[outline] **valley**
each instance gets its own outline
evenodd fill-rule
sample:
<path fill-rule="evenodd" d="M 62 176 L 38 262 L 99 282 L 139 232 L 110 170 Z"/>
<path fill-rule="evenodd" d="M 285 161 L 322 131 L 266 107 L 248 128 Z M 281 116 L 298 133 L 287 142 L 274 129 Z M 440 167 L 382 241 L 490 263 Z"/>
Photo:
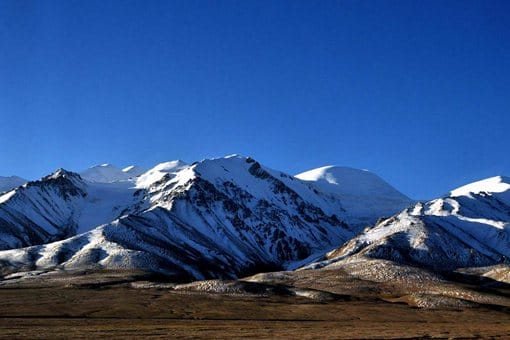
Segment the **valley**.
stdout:
<path fill-rule="evenodd" d="M 318 300 L 287 294 L 283 288 L 276 294 L 264 294 L 252 287 L 250 294 L 229 293 L 223 294 L 169 288 L 175 284 L 153 282 L 151 286 L 141 273 L 121 273 L 116 274 L 89 273 L 71 278 L 60 277 L 26 285 L 5 285 L 0 288 L 0 337 L 5 338 L 95 338 L 99 337 L 122 338 L 197 338 L 253 337 L 264 338 L 319 338 L 355 339 L 374 338 L 413 338 L 417 337 L 438 338 L 507 338 L 510 334 L 510 308 L 490 305 L 482 306 L 463 306 L 429 309 L 413 308 L 403 303 L 393 303 L 375 290 L 368 291 L 365 283 L 365 296 L 330 295 L 328 299 Z M 364 285 L 358 282 L 360 289 Z"/>

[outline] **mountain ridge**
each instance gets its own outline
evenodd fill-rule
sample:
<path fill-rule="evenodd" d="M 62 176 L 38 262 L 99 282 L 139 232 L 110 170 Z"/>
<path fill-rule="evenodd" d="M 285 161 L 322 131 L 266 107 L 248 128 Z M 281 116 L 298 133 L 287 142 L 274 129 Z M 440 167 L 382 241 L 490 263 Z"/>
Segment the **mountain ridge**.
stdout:
<path fill-rule="evenodd" d="M 344 167 L 326 166 L 293 176 L 267 167 L 249 157 L 232 155 L 188 164 L 178 160 L 161 163 L 137 176 L 128 174 L 134 167 L 119 169 L 107 164 L 94 167 L 84 175 L 60 169 L 38 181 L 29 182 L 0 196 L 0 267 L 3 273 L 32 270 L 117 269 L 143 269 L 186 280 L 213 278 L 235 278 L 270 269 L 318 268 L 348 259 L 375 258 L 440 270 L 453 270 L 460 267 L 490 265 L 504 262 L 510 254 L 508 224 L 510 220 L 510 208 L 507 201 L 507 177 L 497 176 L 455 189 L 449 195 L 426 202 L 415 202 L 369 171 Z"/>
<path fill-rule="evenodd" d="M 335 262 L 356 258 L 372 258 L 390 260 L 398 263 L 414 265 L 440 271 L 451 271 L 466 267 L 480 267 L 506 263 L 510 257 L 510 188 L 508 177 L 496 176 L 490 178 L 470 183 L 453 190 L 448 195 L 425 202 L 420 202 L 387 219 L 382 220 L 374 226 L 366 229 L 360 234 L 336 250 L 328 254 L 326 261 L 310 264 L 308 268 L 319 268 Z"/>
<path fill-rule="evenodd" d="M 137 266 L 171 275 L 190 278 L 227 277 L 236 277 L 255 268 L 275 268 L 333 247 L 351 237 L 356 232 L 332 212 L 340 212 L 340 206 L 337 202 L 314 191 L 313 187 L 289 175 L 264 167 L 253 159 L 239 156 L 232 156 L 223 158 L 205 160 L 188 165 L 177 162 L 157 166 L 149 180 L 141 175 L 136 179 L 101 184 L 110 187 L 115 184 L 129 183 L 133 194 L 138 192 L 138 210 L 122 211 L 115 220 L 84 233 L 52 243 L 0 252 L 4 270 L 18 270 L 22 268 L 63 268 L 90 267 L 121 268 Z M 98 184 L 84 180 L 89 198 L 91 183 Z"/>

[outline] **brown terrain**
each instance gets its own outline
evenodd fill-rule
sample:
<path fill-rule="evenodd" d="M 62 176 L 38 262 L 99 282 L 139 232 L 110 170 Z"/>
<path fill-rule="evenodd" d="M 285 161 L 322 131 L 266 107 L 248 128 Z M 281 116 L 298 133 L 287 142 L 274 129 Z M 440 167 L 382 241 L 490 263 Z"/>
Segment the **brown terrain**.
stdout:
<path fill-rule="evenodd" d="M 416 308 L 416 295 L 409 293 L 410 289 L 351 278 L 338 270 L 289 272 L 281 275 L 263 274 L 241 281 L 221 281 L 217 280 L 185 284 L 158 282 L 140 273 L 89 273 L 49 275 L 39 275 L 29 279 L 13 279 L 4 281 L 0 289 L 0 337 L 5 338 L 169 338 L 183 337 L 218 338 L 246 337 L 269 338 L 336 338 L 341 339 L 386 338 L 510 338 L 510 308 L 506 306 L 508 291 L 482 292 L 482 296 L 492 296 L 488 304 L 472 303 L 478 297 L 463 299 L 461 303 L 441 303 L 432 308 Z M 472 291 L 469 285 L 463 284 L 459 291 Z M 313 285 L 313 289 L 295 287 Z M 452 283 L 443 283 L 451 289 Z"/>

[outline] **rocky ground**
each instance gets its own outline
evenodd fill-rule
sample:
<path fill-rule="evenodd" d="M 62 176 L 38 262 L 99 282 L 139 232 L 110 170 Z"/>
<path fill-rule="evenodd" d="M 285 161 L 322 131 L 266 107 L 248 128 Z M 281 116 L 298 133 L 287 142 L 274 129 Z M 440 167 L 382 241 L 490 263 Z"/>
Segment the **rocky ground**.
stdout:
<path fill-rule="evenodd" d="M 429 286 L 448 287 L 451 296 L 458 292 L 457 298 L 449 297 L 448 303 L 424 304 L 425 308 L 416 308 L 420 289 L 416 290 L 413 297 L 411 285 L 399 285 L 397 280 L 392 284 L 365 280 L 338 269 L 265 274 L 239 281 L 205 281 L 193 283 L 172 283 L 138 272 L 38 273 L 3 280 L 0 289 L 0 336 L 4 338 L 129 338 L 152 337 L 156 338 L 185 337 L 223 338 L 227 337 L 360 338 L 510 338 L 510 308 L 506 305 L 509 294 L 505 287 L 482 291 L 468 283 L 456 283 L 431 276 L 424 284 Z M 484 295 L 487 303 L 475 302 L 476 298 L 464 298 L 467 293 Z M 421 299 L 427 299 L 427 294 L 422 294 Z"/>

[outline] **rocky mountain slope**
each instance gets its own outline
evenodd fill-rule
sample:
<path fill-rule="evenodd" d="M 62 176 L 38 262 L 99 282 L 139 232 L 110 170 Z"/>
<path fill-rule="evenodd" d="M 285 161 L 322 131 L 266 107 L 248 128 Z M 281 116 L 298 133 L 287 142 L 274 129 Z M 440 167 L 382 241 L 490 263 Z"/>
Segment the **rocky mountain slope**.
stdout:
<path fill-rule="evenodd" d="M 424 203 L 419 203 L 388 219 L 382 221 L 372 228 L 368 228 L 362 233 L 328 255 L 328 260 L 310 265 L 309 268 L 321 267 L 337 261 L 359 257 L 386 259 L 400 263 L 416 265 L 441 271 L 449 271 L 464 267 L 473 267 L 493 265 L 507 262 L 510 255 L 510 178 L 498 176 L 470 184 L 454 190 L 444 197 Z"/>
<path fill-rule="evenodd" d="M 339 200 L 322 192 L 314 185 L 280 172 L 269 169 L 250 158 L 231 156 L 187 165 L 178 161 L 163 163 L 134 179 L 106 183 L 98 182 L 98 176 L 85 180 L 78 175 L 62 171 L 31 185 L 33 191 L 17 190 L 2 196 L 2 207 L 23 206 L 25 212 L 31 210 L 41 214 L 41 220 L 19 223 L 17 227 L 25 226 L 27 235 L 44 227 L 36 236 L 22 242 L 3 246 L 16 247 L 61 239 L 57 242 L 0 252 L 3 271 L 57 268 L 141 268 L 185 278 L 233 277 L 270 268 L 282 268 L 291 263 L 323 252 L 351 238 L 358 230 L 343 219 L 346 215 Z M 94 204 L 101 201 L 101 197 L 109 197 L 104 202 L 122 202 L 104 208 L 105 214 L 97 214 Z M 91 230 L 92 220 L 81 224 L 77 216 L 100 216 L 95 223 L 103 225 Z M 41 196 L 40 203 L 33 205 L 33 197 Z M 19 221 L 9 221 L 10 230 Z M 118 189 L 117 196 L 110 194 Z M 21 208 L 16 216 L 21 218 Z"/>
<path fill-rule="evenodd" d="M 121 215 L 125 209 L 137 210 L 142 199 L 129 182 L 118 182 L 109 184 L 88 182 L 84 180 L 77 174 L 60 169 L 38 181 L 29 182 L 25 185 L 10 191 L 0 196 L 0 249 L 11 249 L 46 243 L 57 240 L 61 240 L 91 229 L 99 225 L 110 222 Z"/>

